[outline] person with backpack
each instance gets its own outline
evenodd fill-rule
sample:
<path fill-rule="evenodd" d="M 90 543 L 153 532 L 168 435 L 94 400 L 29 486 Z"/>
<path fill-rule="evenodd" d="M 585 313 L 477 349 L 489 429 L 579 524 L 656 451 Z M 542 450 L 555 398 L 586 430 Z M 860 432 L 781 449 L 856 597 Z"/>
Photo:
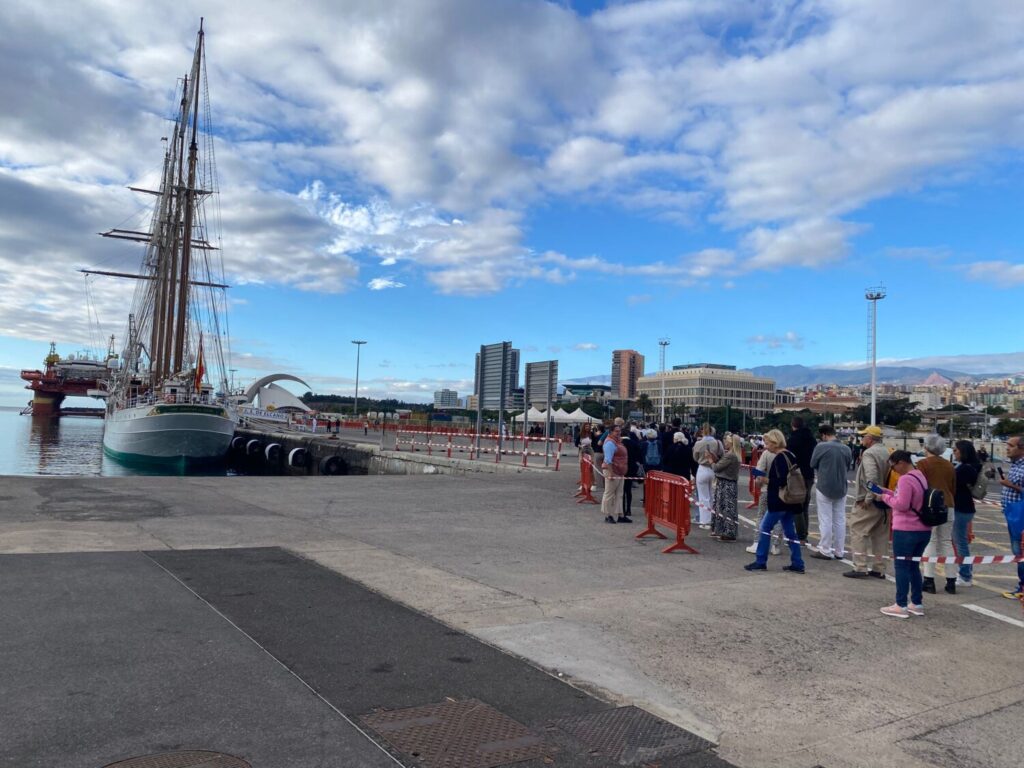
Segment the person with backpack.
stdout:
<path fill-rule="evenodd" d="M 955 509 L 956 473 L 952 463 L 942 456 L 946 449 L 946 441 L 939 434 L 929 434 L 924 440 L 925 458 L 918 461 L 915 468 L 922 472 L 926 479 L 929 487 L 941 490 L 945 504 L 947 509 Z M 927 557 L 942 556 L 955 557 L 952 542 L 951 524 L 946 523 L 932 528 L 930 542 L 924 553 Z M 931 594 L 936 594 L 935 578 L 937 565 L 933 562 L 925 562 L 923 570 L 923 590 Z M 945 592 L 951 594 L 956 593 L 956 578 L 953 564 L 943 565 L 945 577 Z"/>
<path fill-rule="evenodd" d="M 622 444 L 626 447 L 627 455 L 627 476 L 624 481 L 623 492 L 623 507 L 617 522 L 622 523 L 631 523 L 632 497 L 634 478 L 642 476 L 643 472 L 644 451 L 643 444 L 634 432 L 628 429 L 622 432 Z"/>
<path fill-rule="evenodd" d="M 652 428 L 648 428 L 644 435 L 644 465 L 645 471 L 660 470 L 662 462 L 661 453 L 661 442 L 657 431 Z"/>
<path fill-rule="evenodd" d="M 795 526 L 795 516 L 800 513 L 807 491 L 807 487 L 794 455 L 785 448 L 785 436 L 776 428 L 765 434 L 766 447 L 776 455 L 769 469 L 767 492 L 767 511 L 761 522 L 755 561 L 744 566 L 747 571 L 767 571 L 767 561 L 772 532 L 776 525 L 781 524 L 791 555 L 791 564 L 782 569 L 794 573 L 805 573 L 805 568 Z"/>
<path fill-rule="evenodd" d="M 910 452 L 896 449 L 889 457 L 889 463 L 901 476 L 894 492 L 872 483 L 870 488 L 892 511 L 894 569 L 896 584 L 895 603 L 881 608 L 881 614 L 897 618 L 907 618 L 911 615 L 924 617 L 923 598 L 923 584 L 920 562 L 908 558 L 920 558 L 931 540 L 933 528 L 920 518 L 925 507 L 928 482 L 925 476 L 920 470 L 913 467 Z"/>
<path fill-rule="evenodd" d="M 976 511 L 975 499 L 983 499 L 987 489 L 987 480 L 981 471 L 981 462 L 971 440 L 959 440 L 954 444 L 955 474 L 956 481 L 954 499 L 953 543 L 957 557 L 970 557 L 968 532 Z M 973 566 L 968 564 L 960 564 L 956 586 L 965 587 L 973 586 Z"/>

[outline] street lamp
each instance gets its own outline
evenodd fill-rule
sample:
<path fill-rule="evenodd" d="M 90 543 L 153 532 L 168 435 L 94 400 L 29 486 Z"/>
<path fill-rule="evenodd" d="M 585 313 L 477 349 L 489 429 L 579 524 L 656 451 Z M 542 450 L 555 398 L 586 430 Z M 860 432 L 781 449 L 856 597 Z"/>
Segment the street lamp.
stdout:
<path fill-rule="evenodd" d="M 865 289 L 865 299 L 870 302 L 868 320 L 868 344 L 871 361 L 871 404 L 870 417 L 872 426 L 876 425 L 877 371 L 877 302 L 886 298 L 886 290 L 883 285 Z"/>
<path fill-rule="evenodd" d="M 354 417 L 358 420 L 358 401 L 359 379 L 360 356 L 361 346 L 367 343 L 365 340 L 353 340 L 350 342 L 357 346 L 357 360 L 355 386 L 354 411 Z"/>
<path fill-rule="evenodd" d="M 660 418 L 659 423 L 664 424 L 665 420 L 666 394 L 665 388 L 666 384 L 665 377 L 665 361 L 666 349 L 671 340 L 667 338 L 663 338 L 658 341 L 660 348 L 661 399 Z"/>

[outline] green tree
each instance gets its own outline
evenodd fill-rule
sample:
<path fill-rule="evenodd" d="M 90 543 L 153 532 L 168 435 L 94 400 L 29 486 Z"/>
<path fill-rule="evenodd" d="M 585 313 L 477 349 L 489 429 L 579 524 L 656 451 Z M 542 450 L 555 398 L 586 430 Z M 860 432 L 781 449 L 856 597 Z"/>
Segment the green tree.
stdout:
<path fill-rule="evenodd" d="M 638 409 L 640 409 L 646 422 L 647 415 L 653 407 L 653 403 L 650 397 L 646 393 L 642 393 L 636 398 L 635 405 Z"/>
<path fill-rule="evenodd" d="M 1005 436 L 1019 435 L 1024 434 L 1024 420 L 1002 419 L 997 422 L 994 428 L 994 434 Z"/>
<path fill-rule="evenodd" d="M 906 420 L 897 424 L 897 429 L 903 434 L 903 449 L 907 451 L 907 441 L 910 433 L 916 429 L 917 424 L 910 420 Z"/>
<path fill-rule="evenodd" d="M 878 423 L 895 427 L 903 421 L 912 421 L 916 425 L 920 423 L 921 417 L 919 413 L 915 411 L 909 399 L 899 399 L 895 400 L 878 400 L 876 406 L 876 417 Z M 865 424 L 870 422 L 870 404 L 857 407 L 850 416 L 854 421 Z"/>

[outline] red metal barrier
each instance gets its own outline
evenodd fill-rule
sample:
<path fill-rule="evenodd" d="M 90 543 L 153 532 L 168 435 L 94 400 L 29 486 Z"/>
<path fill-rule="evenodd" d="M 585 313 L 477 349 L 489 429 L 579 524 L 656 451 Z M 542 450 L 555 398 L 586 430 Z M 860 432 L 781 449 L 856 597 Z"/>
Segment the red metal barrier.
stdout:
<path fill-rule="evenodd" d="M 685 542 L 685 537 L 689 534 L 691 525 L 689 500 L 692 490 L 692 484 L 677 475 L 660 471 L 652 470 L 646 473 L 644 491 L 645 496 L 644 505 L 648 528 L 636 535 L 637 539 L 650 536 L 666 539 L 665 535 L 658 531 L 656 525 L 660 524 L 675 529 L 676 535 L 675 543 L 664 549 L 663 553 L 682 551 L 696 554 L 700 553 Z"/>

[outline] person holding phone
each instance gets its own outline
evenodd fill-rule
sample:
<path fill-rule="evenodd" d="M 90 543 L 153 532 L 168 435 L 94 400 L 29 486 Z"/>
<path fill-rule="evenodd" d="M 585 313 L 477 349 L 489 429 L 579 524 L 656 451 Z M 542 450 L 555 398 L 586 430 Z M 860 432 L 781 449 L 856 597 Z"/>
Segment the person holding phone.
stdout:
<path fill-rule="evenodd" d="M 1011 462 L 1009 472 L 1004 474 L 1001 468 L 999 472 L 1002 489 L 1001 499 L 1004 515 L 1008 514 L 1010 505 L 1020 503 L 1024 497 L 1024 436 L 1019 435 L 1008 438 L 1006 445 L 1007 458 Z M 1003 596 L 1012 599 L 1024 600 L 1024 561 L 1017 563 L 1017 572 L 1018 584 L 1015 591 L 1004 592 Z M 1010 526 L 1010 541 L 1013 554 L 1019 558 L 1022 553 L 1022 547 L 1021 536 Z"/>
<path fill-rule="evenodd" d="M 889 464 L 889 453 L 882 443 L 882 429 L 876 425 L 872 425 L 859 432 L 864 450 L 857 470 L 855 482 L 855 500 L 848 516 L 849 548 L 853 550 L 852 557 L 854 568 L 842 574 L 847 578 L 865 579 L 871 577 L 885 579 L 885 557 L 888 553 L 888 539 L 889 529 L 887 515 L 888 508 L 880 500 L 880 495 L 870 489 L 869 483 L 877 487 L 884 484 Z M 874 568 L 868 569 L 868 551 L 873 555 Z"/>
<path fill-rule="evenodd" d="M 901 476 L 894 491 L 883 488 L 873 481 L 867 483 L 868 489 L 892 509 L 893 554 L 896 584 L 895 603 L 881 608 L 881 614 L 897 618 L 906 618 L 911 615 L 924 617 L 923 598 L 923 581 L 920 562 L 908 558 L 918 558 L 922 556 L 932 537 L 932 529 L 920 520 L 918 513 L 923 507 L 928 482 L 924 474 L 913 466 L 910 453 L 902 450 L 896 450 L 890 456 L 888 462 Z"/>

